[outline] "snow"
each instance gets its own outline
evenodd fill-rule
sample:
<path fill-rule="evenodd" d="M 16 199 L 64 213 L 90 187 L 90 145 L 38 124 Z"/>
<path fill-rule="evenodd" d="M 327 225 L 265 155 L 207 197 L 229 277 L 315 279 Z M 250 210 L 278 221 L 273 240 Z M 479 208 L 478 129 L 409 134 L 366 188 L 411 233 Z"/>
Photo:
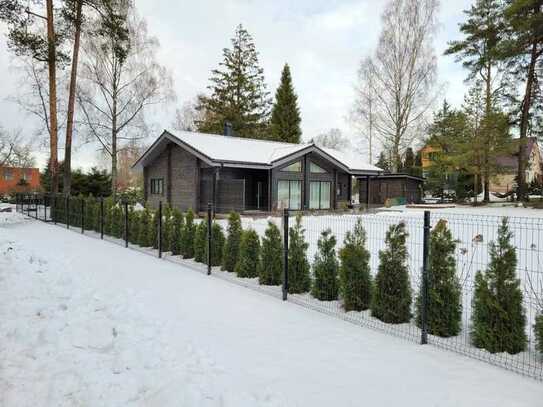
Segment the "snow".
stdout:
<path fill-rule="evenodd" d="M 189 267 L 158 259 L 143 253 L 11 213 L 13 221 L 0 223 L 0 338 L 0 406 L 72 406 L 76 405 L 103 406 L 331 406 L 389 405 L 416 406 L 421 404 L 439 406 L 535 406 L 540 404 L 543 390 L 540 382 L 470 359 L 429 346 L 421 346 L 333 318 L 193 270 Z"/>

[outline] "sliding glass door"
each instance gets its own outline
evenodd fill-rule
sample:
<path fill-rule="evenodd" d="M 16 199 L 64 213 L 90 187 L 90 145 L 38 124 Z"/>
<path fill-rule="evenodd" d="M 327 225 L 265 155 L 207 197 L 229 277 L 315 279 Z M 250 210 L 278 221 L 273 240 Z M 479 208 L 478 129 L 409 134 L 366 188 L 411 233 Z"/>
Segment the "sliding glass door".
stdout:
<path fill-rule="evenodd" d="M 285 208 L 297 210 L 301 209 L 301 188 L 302 184 L 300 180 L 278 180 L 278 208 Z"/>
<path fill-rule="evenodd" d="M 311 181 L 310 184 L 310 200 L 309 205 L 310 209 L 330 209 L 331 205 L 330 198 L 331 196 L 330 192 L 331 188 L 331 182 L 325 181 Z"/>

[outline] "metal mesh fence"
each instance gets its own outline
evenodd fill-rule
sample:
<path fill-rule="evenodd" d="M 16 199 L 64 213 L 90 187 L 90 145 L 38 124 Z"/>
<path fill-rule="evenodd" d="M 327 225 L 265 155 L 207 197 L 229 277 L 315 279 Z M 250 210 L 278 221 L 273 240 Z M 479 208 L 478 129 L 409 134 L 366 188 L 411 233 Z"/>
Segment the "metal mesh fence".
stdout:
<path fill-rule="evenodd" d="M 178 263 L 199 271 L 342 319 L 358 325 L 369 327 L 416 342 L 425 342 L 543 380 L 542 346 L 543 334 L 538 338 L 535 332 L 543 328 L 543 274 L 540 258 L 543 248 L 543 219 L 535 218 L 509 217 L 507 225 L 515 261 L 509 263 L 499 259 L 506 252 L 496 246 L 500 239 L 499 229 L 504 217 L 432 212 L 425 218 L 423 212 L 383 212 L 375 214 L 291 213 L 239 218 L 238 245 L 231 244 L 231 218 L 214 214 L 228 211 L 209 207 L 207 213 L 180 212 L 165 205 L 154 209 L 114 202 L 110 199 L 37 195 L 17 196 L 17 210 L 34 218 L 50 222 Z M 477 283 L 477 273 L 487 277 L 485 334 L 494 340 L 480 340 L 481 312 L 475 316 L 475 298 L 481 297 L 481 282 Z M 494 270 L 508 270 L 514 274 L 493 282 L 489 275 Z M 235 267 L 225 265 L 225 255 L 237 255 Z"/>

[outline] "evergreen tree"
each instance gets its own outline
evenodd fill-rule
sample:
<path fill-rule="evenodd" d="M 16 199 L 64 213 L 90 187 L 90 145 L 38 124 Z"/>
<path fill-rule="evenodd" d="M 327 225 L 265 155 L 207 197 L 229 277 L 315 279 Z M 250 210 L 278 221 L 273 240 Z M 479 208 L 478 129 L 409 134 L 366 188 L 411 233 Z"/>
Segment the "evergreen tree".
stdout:
<path fill-rule="evenodd" d="M 211 232 L 211 266 L 215 267 L 220 266 L 223 254 L 225 238 L 222 228 L 217 222 L 213 222 Z M 206 241 L 204 257 L 204 261 L 207 262 L 207 253 L 208 249 L 207 240 L 207 235 L 206 237 Z"/>
<path fill-rule="evenodd" d="M 507 352 L 511 354 L 515 354 L 525 350 L 527 342 L 525 330 L 526 318 L 522 303 L 523 299 L 519 280 L 516 276 L 517 257 L 515 247 L 510 243 L 513 235 L 509 228 L 507 218 L 503 218 L 501 225 L 499 226 L 497 242 L 491 242 L 489 246 L 490 262 L 485 272 L 478 271 L 475 278 L 475 291 L 473 300 L 472 329 L 472 337 L 473 343 L 476 347 L 485 349 L 492 353 Z"/>
<path fill-rule="evenodd" d="M 391 225 L 387 232 L 385 241 L 386 249 L 379 251 L 379 265 L 377 274 L 375 278 L 375 283 L 371 307 L 371 315 L 387 323 L 404 323 L 409 322 L 411 315 L 411 289 L 407 261 L 408 254 L 406 244 L 407 234 L 405 223 L 401 222 L 396 225 Z"/>
<path fill-rule="evenodd" d="M 172 224 L 171 233 L 169 238 L 170 242 L 170 249 L 173 255 L 181 255 L 181 245 L 182 235 L 184 227 L 184 219 L 182 214 L 176 207 L 172 211 Z"/>
<path fill-rule="evenodd" d="M 297 96 L 293 87 L 289 65 L 285 64 L 282 72 L 280 84 L 276 92 L 275 98 L 275 102 L 272 108 L 270 127 L 271 137 L 273 140 L 294 143 L 300 143 L 302 133 L 300 126 L 301 120 L 299 108 L 297 104 Z"/>
<path fill-rule="evenodd" d="M 295 226 L 289 228 L 289 242 L 288 265 L 289 279 L 288 288 L 288 292 L 292 294 L 299 293 L 304 293 L 309 291 L 311 286 L 310 275 L 310 266 L 307 257 L 308 244 L 306 243 L 304 235 L 305 231 L 301 224 L 302 218 L 300 214 L 296 216 Z"/>
<path fill-rule="evenodd" d="M 282 273 L 283 265 L 282 263 L 283 247 L 280 230 L 273 222 L 268 221 L 268 226 L 262 239 L 261 256 L 258 270 L 259 278 L 259 284 L 264 285 L 280 285 L 282 281 Z"/>
<path fill-rule="evenodd" d="M 199 131 L 222 134 L 225 121 L 230 123 L 236 135 L 242 137 L 265 138 L 268 124 L 270 107 L 271 103 L 264 80 L 263 69 L 259 66 L 258 55 L 252 37 L 240 24 L 236 29 L 231 49 L 227 48 L 223 50 L 223 61 L 218 69 L 212 70 L 211 84 L 208 88 L 211 92 L 211 97 L 202 97 L 198 109 L 207 112 L 203 120 L 197 123 Z"/>
<path fill-rule="evenodd" d="M 316 298 L 323 301 L 338 300 L 338 270 L 339 266 L 335 251 L 336 239 L 332 234 L 331 230 L 327 229 L 321 233 L 321 236 L 318 241 L 318 251 L 315 255 L 313 266 L 314 280 L 312 290 L 312 295 Z"/>
<path fill-rule="evenodd" d="M 536 317 L 534 329 L 535 331 L 535 335 L 539 352 L 543 355 L 543 312 L 540 312 L 538 316 Z"/>
<path fill-rule="evenodd" d="M 385 151 L 381 151 L 377 162 L 375 165 L 379 168 L 380 168 L 386 173 L 390 173 L 391 171 L 391 167 L 390 160 L 387 159 Z"/>
<path fill-rule="evenodd" d="M 149 234 L 150 228 L 151 230 L 152 216 L 151 212 L 146 206 L 142 212 L 141 210 L 140 217 L 138 236 L 137 243 L 140 247 L 150 247 L 152 244 L 152 240 Z"/>
<path fill-rule="evenodd" d="M 191 208 L 189 208 L 185 216 L 185 222 L 184 226 L 181 231 L 181 247 L 180 247 L 183 258 L 194 258 L 194 239 L 196 228 L 194 222 L 194 214 Z"/>
<path fill-rule="evenodd" d="M 260 253 L 260 240 L 257 234 L 254 230 L 251 229 L 243 231 L 240 244 L 238 261 L 235 267 L 235 271 L 238 277 L 249 278 L 257 277 L 258 273 L 257 271 Z"/>
<path fill-rule="evenodd" d="M 159 232 L 158 226 L 159 218 L 158 214 L 158 210 L 154 210 L 151 212 L 152 216 L 149 233 L 150 245 L 153 249 L 158 249 L 158 230 Z"/>
<path fill-rule="evenodd" d="M 85 224 L 85 230 L 94 230 L 94 226 L 96 222 L 95 217 L 96 219 L 96 199 L 91 195 L 89 195 L 85 200 L 85 218 L 84 216 Z"/>
<path fill-rule="evenodd" d="M 444 337 L 456 336 L 460 331 L 462 310 L 461 297 L 461 289 L 456 272 L 455 248 L 456 244 L 445 220 L 440 220 L 431 232 L 430 241 L 430 257 L 428 275 L 427 316 L 428 326 L 428 332 L 433 335 Z M 417 298 L 417 325 L 421 327 L 422 299 L 422 291 Z"/>
<path fill-rule="evenodd" d="M 345 311 L 360 311 L 368 309 L 371 303 L 372 285 L 372 280 L 369 262 L 370 258 L 370 254 L 366 247 L 366 233 L 362 224 L 362 219 L 358 218 L 353 231 L 347 232 L 343 246 L 339 252 L 339 256 L 341 263 L 339 271 L 339 275 L 340 291 Z"/>
<path fill-rule="evenodd" d="M 114 205 L 114 200 L 110 197 L 109 197 L 104 200 L 104 234 L 108 235 L 112 235 L 113 221 L 113 214 L 112 209 Z"/>
<path fill-rule="evenodd" d="M 207 221 L 204 219 L 197 225 L 194 237 L 194 261 L 201 263 L 206 263 L 206 258 L 207 236 Z"/>
<path fill-rule="evenodd" d="M 233 272 L 238 261 L 242 229 L 240 215 L 235 212 L 231 212 L 228 219 L 227 235 L 222 262 L 221 269 L 226 271 Z"/>
<path fill-rule="evenodd" d="M 402 172 L 403 172 L 410 175 L 414 175 L 413 171 L 415 164 L 415 155 L 413 149 L 409 146 L 406 150 L 403 164 L 402 168 Z"/>
<path fill-rule="evenodd" d="M 163 219 L 162 230 L 163 240 L 162 244 L 163 252 L 172 252 L 172 242 L 171 242 L 173 226 L 172 209 L 168 204 L 164 209 L 163 215 Z"/>
<path fill-rule="evenodd" d="M 133 244 L 138 244 L 139 235 L 140 233 L 141 215 L 141 211 L 135 210 L 133 206 L 129 212 L 129 242 Z"/>

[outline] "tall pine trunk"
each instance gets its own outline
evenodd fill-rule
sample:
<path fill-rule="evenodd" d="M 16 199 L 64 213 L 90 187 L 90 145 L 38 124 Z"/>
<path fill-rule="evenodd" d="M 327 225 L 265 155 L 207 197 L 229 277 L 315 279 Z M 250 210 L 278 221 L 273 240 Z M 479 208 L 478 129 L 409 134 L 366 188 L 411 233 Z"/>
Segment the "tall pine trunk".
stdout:
<path fill-rule="evenodd" d="M 57 193 L 59 189 L 58 162 L 58 139 L 57 106 L 56 83 L 56 53 L 53 6 L 53 0 L 47 0 L 46 4 L 47 8 L 47 28 L 48 50 L 48 63 L 49 85 L 49 97 L 50 119 L 50 157 L 51 187 L 53 193 Z"/>
<path fill-rule="evenodd" d="M 484 193 L 483 202 L 488 203 L 490 200 L 490 190 L 489 192 L 490 184 L 490 143 L 491 137 L 487 122 L 486 128 L 484 129 L 485 135 L 484 167 L 483 175 L 484 185 Z M 485 90 L 486 93 L 485 98 L 485 118 L 490 117 L 492 100 L 491 102 L 491 75 L 492 75 L 490 62 L 487 66 Z"/>
<path fill-rule="evenodd" d="M 114 200 L 116 200 L 117 190 L 117 95 L 115 89 L 113 94 L 113 98 L 112 113 L 113 111 L 112 120 L 112 129 L 111 152 L 112 163 L 111 172 L 112 192 L 112 196 Z"/>
<path fill-rule="evenodd" d="M 64 164 L 64 193 L 70 196 L 71 190 L 71 160 L 72 140 L 73 128 L 76 86 L 79 53 L 81 28 L 82 8 L 82 0 L 78 0 L 76 3 L 76 11 L 75 30 L 72 63 L 69 89 L 69 93 L 66 133 L 65 147 Z"/>

